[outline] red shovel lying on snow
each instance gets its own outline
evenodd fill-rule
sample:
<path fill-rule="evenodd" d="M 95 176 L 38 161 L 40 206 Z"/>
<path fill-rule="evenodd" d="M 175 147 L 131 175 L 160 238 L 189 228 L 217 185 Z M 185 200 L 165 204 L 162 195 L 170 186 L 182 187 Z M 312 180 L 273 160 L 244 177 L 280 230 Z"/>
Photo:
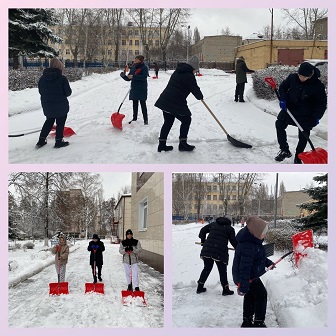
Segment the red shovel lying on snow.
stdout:
<path fill-rule="evenodd" d="M 58 282 L 56 283 L 50 283 L 49 286 L 49 295 L 56 295 L 65 294 L 69 294 L 68 287 L 68 282 L 60 282 L 60 251 L 61 250 L 57 249 L 58 259 L 58 269 L 57 267 Z"/>
<path fill-rule="evenodd" d="M 307 140 L 309 143 L 312 149 L 312 151 L 307 152 L 303 152 L 298 155 L 299 159 L 305 164 L 327 164 L 328 162 L 328 155 L 327 151 L 322 148 L 315 148 L 312 143 L 308 136 L 304 131 L 300 124 L 299 124 L 295 118 L 287 108 L 287 112 L 301 132 Z M 280 98 L 278 90 L 277 91 L 275 80 L 271 77 L 266 77 L 265 80 L 272 88 L 275 92 L 277 96 L 277 97 L 280 101 Z"/>
<path fill-rule="evenodd" d="M 102 283 L 86 283 L 85 286 L 85 293 L 94 292 L 102 294 L 104 294 L 104 284 Z M 96 280 L 96 249 L 93 249 L 94 255 L 94 277 Z"/>
<path fill-rule="evenodd" d="M 128 91 L 120 105 L 117 112 L 113 113 L 111 116 L 111 122 L 114 127 L 119 129 L 122 130 L 122 120 L 124 119 L 125 115 L 120 113 L 119 112 L 121 108 L 121 107 L 124 102 L 130 91 L 129 89 Z"/>
<path fill-rule="evenodd" d="M 64 127 L 63 136 L 66 137 L 71 137 L 71 136 L 76 134 L 73 130 L 72 128 L 68 127 Z M 56 134 L 56 125 L 53 125 L 52 130 L 53 132 L 50 133 L 50 136 L 55 136 Z"/>

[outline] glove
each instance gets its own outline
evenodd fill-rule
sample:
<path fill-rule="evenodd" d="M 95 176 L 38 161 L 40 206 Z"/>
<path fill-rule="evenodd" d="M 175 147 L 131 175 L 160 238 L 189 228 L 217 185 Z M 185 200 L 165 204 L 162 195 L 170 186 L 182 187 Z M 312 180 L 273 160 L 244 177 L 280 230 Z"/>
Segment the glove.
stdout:
<path fill-rule="evenodd" d="M 123 70 L 121 73 L 120 71 L 120 76 L 123 77 L 125 76 L 125 72 Z"/>
<path fill-rule="evenodd" d="M 99 249 L 99 245 L 91 245 L 91 249 L 94 250 L 95 250 Z"/>
<path fill-rule="evenodd" d="M 56 251 L 60 251 L 60 246 L 58 245 L 55 246 L 56 250 Z"/>
<path fill-rule="evenodd" d="M 286 110 L 287 109 L 286 104 L 286 100 L 280 100 L 279 105 L 282 110 Z"/>
<path fill-rule="evenodd" d="M 125 252 L 133 251 L 133 247 L 132 246 L 129 246 L 125 247 Z"/>
<path fill-rule="evenodd" d="M 237 294 L 240 296 L 244 296 L 246 293 L 241 292 L 238 287 L 237 289 Z"/>

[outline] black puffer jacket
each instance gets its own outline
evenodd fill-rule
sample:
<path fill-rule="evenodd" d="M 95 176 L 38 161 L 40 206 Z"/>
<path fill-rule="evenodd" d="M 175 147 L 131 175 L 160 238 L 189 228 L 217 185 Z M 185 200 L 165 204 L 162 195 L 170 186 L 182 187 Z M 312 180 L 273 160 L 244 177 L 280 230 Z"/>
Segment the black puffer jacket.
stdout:
<path fill-rule="evenodd" d="M 94 265 L 94 254 L 95 252 L 96 261 L 96 265 L 98 266 L 102 266 L 103 264 L 103 253 L 101 252 L 105 251 L 105 247 L 103 242 L 99 240 L 96 242 L 94 242 L 93 240 L 89 242 L 88 251 L 90 251 L 90 265 Z M 96 252 L 93 251 L 96 250 Z M 97 247 L 98 245 L 98 249 Z"/>
<path fill-rule="evenodd" d="M 247 83 L 247 77 L 246 73 L 248 72 L 253 73 L 256 71 L 247 68 L 246 64 L 244 60 L 240 58 L 238 58 L 236 63 L 236 67 L 235 72 L 236 70 L 236 83 L 238 84 Z"/>
<path fill-rule="evenodd" d="M 273 264 L 271 260 L 266 257 L 264 246 L 262 245 L 263 241 L 253 236 L 249 231 L 247 226 L 239 231 L 236 237 L 238 244 L 236 248 L 233 263 L 232 270 L 233 280 L 236 285 L 240 284 L 240 291 L 246 294 L 249 289 L 250 284 L 250 280 L 255 279 L 259 277 L 265 273 L 265 268 Z"/>
<path fill-rule="evenodd" d="M 187 116 L 191 116 L 191 113 L 187 105 L 187 96 L 191 93 L 199 100 L 203 99 L 203 95 L 200 89 L 197 84 L 196 79 L 193 73 L 193 68 L 189 64 L 183 63 L 179 63 L 176 69 L 172 75 L 166 87 L 156 102 L 155 106 L 162 110 L 170 113 L 175 116 L 178 115 Z"/>
<path fill-rule="evenodd" d="M 120 76 L 126 81 L 131 81 L 131 90 L 129 96 L 129 100 L 141 100 L 145 101 L 147 100 L 148 88 L 147 80 L 148 74 L 148 68 L 143 62 L 141 63 L 134 63 L 130 70 L 129 75 L 133 75 L 132 79 L 129 79 L 126 75 Z"/>
<path fill-rule="evenodd" d="M 286 100 L 288 110 L 292 113 L 294 117 L 304 121 L 308 125 L 313 127 L 316 123 L 316 118 L 321 119 L 327 107 L 327 98 L 324 84 L 319 80 L 320 72 L 316 67 L 314 70 L 314 75 L 309 79 L 304 82 L 301 82 L 297 73 L 291 74 L 281 83 L 279 88 L 280 100 Z"/>
<path fill-rule="evenodd" d="M 228 264 L 228 241 L 235 248 L 237 244 L 234 228 L 231 225 L 231 220 L 225 217 L 218 217 L 216 221 L 209 224 L 205 226 L 200 230 L 199 237 L 203 245 L 200 256 L 210 258 L 221 261 Z M 208 237 L 206 238 L 207 233 Z"/>
<path fill-rule="evenodd" d="M 63 75 L 61 70 L 56 68 L 48 68 L 43 71 L 43 74 L 39 80 L 38 85 L 38 89 L 41 96 L 41 102 L 43 110 L 45 116 L 49 118 L 54 118 L 61 117 L 67 114 L 69 110 L 69 103 L 67 97 L 71 95 L 72 91 L 69 84 L 67 78 Z"/>

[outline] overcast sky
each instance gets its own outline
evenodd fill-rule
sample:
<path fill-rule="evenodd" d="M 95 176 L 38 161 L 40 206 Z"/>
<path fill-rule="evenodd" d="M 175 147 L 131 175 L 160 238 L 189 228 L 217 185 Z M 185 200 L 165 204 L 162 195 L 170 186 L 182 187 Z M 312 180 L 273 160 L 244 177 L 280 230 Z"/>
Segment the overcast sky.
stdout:
<path fill-rule="evenodd" d="M 102 183 L 104 191 L 104 199 L 106 200 L 112 197 L 116 197 L 118 196 L 118 192 L 126 186 L 131 186 L 131 179 L 132 173 L 128 172 L 118 173 L 120 172 L 105 172 L 103 173 L 98 173 L 101 175 L 102 179 Z"/>
<path fill-rule="evenodd" d="M 245 38 L 255 33 L 259 33 L 263 32 L 263 28 L 268 25 L 271 26 L 271 13 L 269 8 L 198 8 L 191 11 L 193 13 L 188 23 L 192 33 L 197 26 L 202 39 L 205 36 L 220 35 L 223 28 L 229 27 L 232 34 L 235 35 L 239 35 Z M 273 9 L 273 14 L 274 16 L 273 21 L 274 27 L 282 26 L 286 26 L 286 20 L 282 19 L 281 9 Z"/>

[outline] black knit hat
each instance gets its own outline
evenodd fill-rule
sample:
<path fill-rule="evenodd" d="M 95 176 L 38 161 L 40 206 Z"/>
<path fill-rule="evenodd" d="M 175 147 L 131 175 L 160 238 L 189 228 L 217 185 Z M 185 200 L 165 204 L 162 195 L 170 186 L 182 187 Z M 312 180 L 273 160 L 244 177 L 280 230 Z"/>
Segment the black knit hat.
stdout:
<path fill-rule="evenodd" d="M 298 72 L 298 74 L 303 76 L 306 77 L 311 77 L 314 73 L 314 66 L 311 64 L 307 62 L 303 62 L 299 67 Z"/>
<path fill-rule="evenodd" d="M 99 239 L 98 235 L 97 234 L 93 234 L 92 239 Z"/>
<path fill-rule="evenodd" d="M 126 236 L 129 234 L 133 235 L 133 233 L 131 229 L 128 229 L 126 232 Z"/>

